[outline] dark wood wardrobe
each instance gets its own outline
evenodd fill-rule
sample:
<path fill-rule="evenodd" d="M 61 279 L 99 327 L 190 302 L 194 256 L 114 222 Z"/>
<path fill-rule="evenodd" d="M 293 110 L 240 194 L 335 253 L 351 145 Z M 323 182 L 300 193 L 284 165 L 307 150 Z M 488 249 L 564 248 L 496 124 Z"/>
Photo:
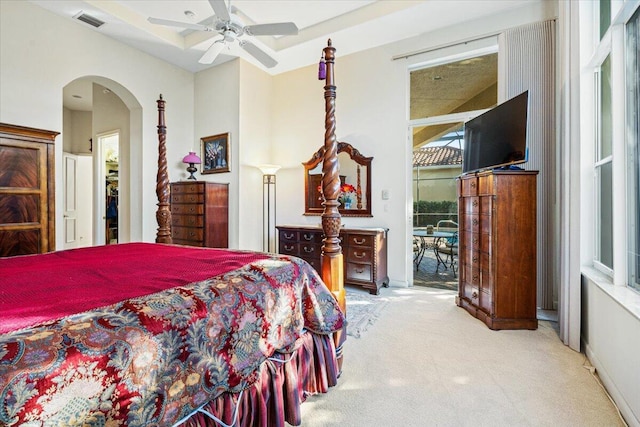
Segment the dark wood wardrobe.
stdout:
<path fill-rule="evenodd" d="M 59 132 L 38 129 L 0 123 L 0 257 L 43 253 L 55 250 L 55 188 L 54 181 L 55 139 Z"/>

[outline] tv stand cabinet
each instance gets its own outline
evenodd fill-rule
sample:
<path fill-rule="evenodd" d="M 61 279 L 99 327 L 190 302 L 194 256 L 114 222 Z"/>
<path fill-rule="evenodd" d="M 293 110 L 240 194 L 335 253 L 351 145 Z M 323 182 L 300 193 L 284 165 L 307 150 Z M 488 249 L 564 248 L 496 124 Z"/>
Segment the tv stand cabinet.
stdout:
<path fill-rule="evenodd" d="M 491 329 L 537 329 L 536 278 L 536 187 L 537 171 L 495 170 L 464 175 L 458 179 L 459 215 L 460 232 L 459 237 L 459 294 L 456 299 L 457 305 L 464 308 L 472 315 L 481 320 Z"/>

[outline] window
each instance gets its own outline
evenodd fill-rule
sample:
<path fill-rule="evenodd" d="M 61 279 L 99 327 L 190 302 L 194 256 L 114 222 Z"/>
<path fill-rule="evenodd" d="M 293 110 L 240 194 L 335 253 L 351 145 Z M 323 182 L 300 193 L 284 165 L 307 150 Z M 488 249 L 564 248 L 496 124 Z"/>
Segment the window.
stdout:
<path fill-rule="evenodd" d="M 629 239 L 627 243 L 628 249 L 628 284 L 640 292 L 640 150 L 640 56 L 640 9 L 638 9 L 627 24 L 626 33 L 626 54 L 627 62 L 626 71 L 627 91 L 629 95 L 627 101 L 627 168 L 628 174 L 627 178 L 628 186 L 627 199 Z"/>
<path fill-rule="evenodd" d="M 625 285 L 640 292 L 640 126 L 639 122 L 640 102 L 640 67 L 639 63 L 640 35 L 639 10 L 637 4 L 602 0 L 594 4 L 594 27 L 595 39 L 590 63 L 595 76 L 594 94 L 595 134 L 593 150 L 594 205 L 594 242 L 593 263 L 595 267 L 612 277 L 614 284 Z"/>
<path fill-rule="evenodd" d="M 597 110 L 598 118 L 597 122 L 599 129 L 597 135 L 595 173 L 597 194 L 597 213 L 596 217 L 599 225 L 596 237 L 597 241 L 596 248 L 596 260 L 608 269 L 613 270 L 613 193 L 612 170 L 612 106 L 611 63 L 610 56 L 607 56 L 596 75 L 596 83 L 598 87 L 598 106 Z"/>

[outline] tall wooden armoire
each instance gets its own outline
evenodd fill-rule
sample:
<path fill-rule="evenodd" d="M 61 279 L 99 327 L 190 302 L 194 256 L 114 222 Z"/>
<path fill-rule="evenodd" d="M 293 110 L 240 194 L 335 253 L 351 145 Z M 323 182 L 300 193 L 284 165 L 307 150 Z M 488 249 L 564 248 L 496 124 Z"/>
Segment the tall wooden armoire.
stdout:
<path fill-rule="evenodd" d="M 59 132 L 50 131 L 0 123 L 0 257 L 43 253 L 55 250 L 55 190 L 54 179 L 55 139 Z"/>
<path fill-rule="evenodd" d="M 495 170 L 463 175 L 458 181 L 459 209 L 459 293 L 457 303 L 492 329 L 536 329 L 538 324 L 536 297 L 536 183 L 537 171 L 514 170 Z"/>

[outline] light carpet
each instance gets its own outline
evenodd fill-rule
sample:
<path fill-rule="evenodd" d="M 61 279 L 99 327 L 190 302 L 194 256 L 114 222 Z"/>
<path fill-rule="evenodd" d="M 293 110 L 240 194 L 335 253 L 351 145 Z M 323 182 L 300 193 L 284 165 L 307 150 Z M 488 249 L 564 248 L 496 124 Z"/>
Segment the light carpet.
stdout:
<path fill-rule="evenodd" d="M 346 289 L 347 335 L 358 338 L 380 317 L 380 314 L 389 302 L 388 298 L 378 295 L 372 295 L 365 291 Z"/>
<path fill-rule="evenodd" d="M 454 304 L 455 292 L 422 287 L 381 289 L 381 296 L 389 300 L 379 319 L 359 340 L 348 337 L 344 345 L 343 371 L 337 385 L 324 394 L 309 397 L 302 407 L 302 427 L 418 426 L 622 426 L 615 408 L 588 369 L 589 363 L 584 354 L 573 351 L 559 340 L 554 322 L 541 321 L 538 330 L 493 331 Z"/>

